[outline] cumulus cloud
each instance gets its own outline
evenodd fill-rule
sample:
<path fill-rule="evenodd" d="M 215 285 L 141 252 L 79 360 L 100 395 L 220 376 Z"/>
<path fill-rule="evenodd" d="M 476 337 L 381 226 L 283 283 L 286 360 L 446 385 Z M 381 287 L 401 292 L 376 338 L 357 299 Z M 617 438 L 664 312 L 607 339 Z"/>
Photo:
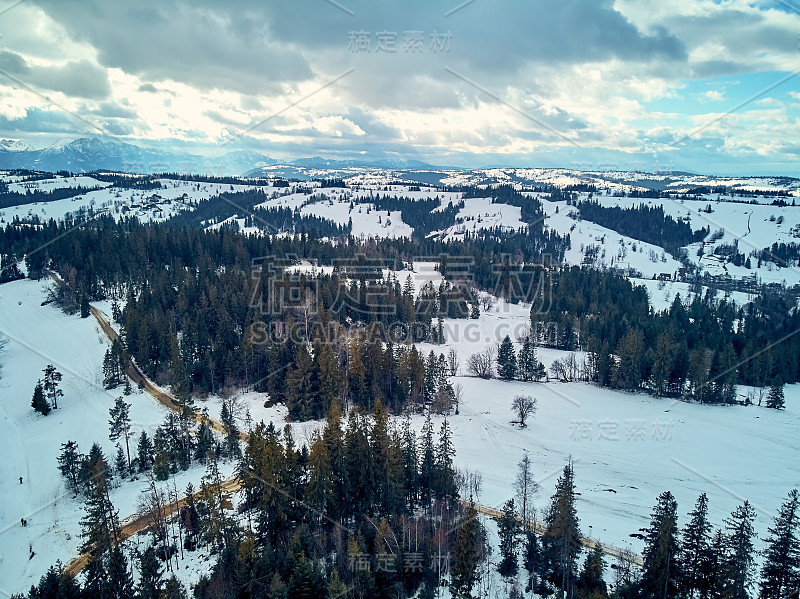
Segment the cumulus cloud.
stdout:
<path fill-rule="evenodd" d="M 724 101 L 725 97 L 721 91 L 717 90 L 707 90 L 703 95 L 704 98 L 715 102 Z"/>

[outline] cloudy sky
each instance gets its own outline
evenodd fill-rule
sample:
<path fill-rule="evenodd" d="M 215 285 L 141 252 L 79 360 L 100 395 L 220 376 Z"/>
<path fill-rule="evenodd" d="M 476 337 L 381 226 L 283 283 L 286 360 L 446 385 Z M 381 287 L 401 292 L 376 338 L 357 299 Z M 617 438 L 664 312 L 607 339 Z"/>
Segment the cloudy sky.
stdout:
<path fill-rule="evenodd" d="M 0 137 L 27 140 L 34 148 L 65 138 L 101 135 L 143 145 L 205 153 L 252 149 L 280 159 L 313 156 L 374 159 L 403 156 L 441 165 L 475 167 L 492 165 L 681 170 L 727 174 L 800 174 L 800 75 L 800 4 L 793 0 L 234 0 L 223 3 L 216 0 L 0 0 Z"/>

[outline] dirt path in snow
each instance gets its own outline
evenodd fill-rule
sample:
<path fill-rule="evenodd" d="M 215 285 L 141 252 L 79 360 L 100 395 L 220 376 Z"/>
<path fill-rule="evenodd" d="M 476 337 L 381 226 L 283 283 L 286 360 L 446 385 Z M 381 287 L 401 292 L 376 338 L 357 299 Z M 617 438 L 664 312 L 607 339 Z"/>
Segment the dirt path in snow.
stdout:
<path fill-rule="evenodd" d="M 126 364 L 126 374 L 136 386 L 140 386 L 157 401 L 169 409 L 177 413 L 181 412 L 178 401 L 172 396 L 158 388 L 153 382 L 152 383 L 130 357 Z M 118 338 L 118 334 L 100 310 L 90 305 L 91 312 L 108 338 L 112 341 Z M 222 433 L 227 432 L 223 424 L 215 420 L 209 419 L 210 426 L 215 430 Z M 199 422 L 202 421 L 202 415 L 196 413 L 195 420 Z"/>
<path fill-rule="evenodd" d="M 133 360 L 129 358 L 126 364 L 126 373 L 136 385 L 141 385 L 143 389 L 161 404 L 178 414 L 181 410 L 178 402 L 174 397 L 160 389 L 146 377 Z M 140 532 L 147 530 L 153 523 L 153 516 L 152 512 L 142 515 L 134 514 L 122 521 L 126 522 L 121 526 L 119 538 L 117 542 L 121 542 Z M 105 334 L 112 341 L 118 338 L 118 334 L 100 310 L 91 305 L 90 310 Z M 75 577 L 90 562 L 91 554 L 87 552 L 80 555 L 72 560 L 64 570 Z M 166 517 L 171 517 L 185 505 L 186 497 L 166 505 L 164 509 Z M 238 478 L 232 478 L 221 482 L 221 489 L 224 494 L 235 492 L 240 486 Z M 218 421 L 211 419 L 209 423 L 214 430 L 224 433 L 226 428 Z M 198 422 L 202 420 L 202 415 L 194 416 Z M 242 438 L 246 438 L 246 434 L 242 433 Z"/>
<path fill-rule="evenodd" d="M 133 536 L 150 528 L 154 522 L 153 511 L 142 515 L 134 514 L 128 518 L 129 521 L 120 527 L 119 536 L 117 543 L 122 542 Z M 77 576 L 88 564 L 91 558 L 91 553 L 87 552 L 80 555 L 72 560 L 65 569 L 65 572 L 73 576 Z M 168 518 L 176 514 L 186 503 L 186 496 L 177 501 L 166 505 L 163 510 L 163 517 Z M 240 485 L 238 479 L 234 478 L 222 482 L 220 488 L 223 494 L 227 494 L 232 493 L 238 490 Z"/>

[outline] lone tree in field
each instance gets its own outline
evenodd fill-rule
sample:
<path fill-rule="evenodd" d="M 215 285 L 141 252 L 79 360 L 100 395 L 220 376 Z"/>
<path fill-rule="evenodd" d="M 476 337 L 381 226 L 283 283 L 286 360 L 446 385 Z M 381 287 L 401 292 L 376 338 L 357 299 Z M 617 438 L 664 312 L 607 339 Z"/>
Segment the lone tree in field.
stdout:
<path fill-rule="evenodd" d="M 50 364 L 43 370 L 44 374 L 43 388 L 52 403 L 52 409 L 58 409 L 57 401 L 58 397 L 63 397 L 63 391 L 59 390 L 59 385 L 62 379 L 62 375 L 56 369 L 54 365 Z"/>
<path fill-rule="evenodd" d="M 131 466 L 131 462 L 129 446 L 129 440 L 131 433 L 130 404 L 126 403 L 121 396 L 115 400 L 115 404 L 109 411 L 110 417 L 109 424 L 110 430 L 109 435 L 109 439 L 113 441 L 123 438 L 125 442 L 126 452 L 127 452 L 128 470 Z"/>
<path fill-rule="evenodd" d="M 784 389 L 782 384 L 777 380 L 770 388 L 765 405 L 769 408 L 778 409 L 784 409 L 785 407 Z"/>
<path fill-rule="evenodd" d="M 512 410 L 517 417 L 516 422 L 520 424 L 521 427 L 526 427 L 526 422 L 529 417 L 534 415 L 536 410 L 536 399 L 530 396 L 522 395 L 516 395 L 512 402 Z"/>

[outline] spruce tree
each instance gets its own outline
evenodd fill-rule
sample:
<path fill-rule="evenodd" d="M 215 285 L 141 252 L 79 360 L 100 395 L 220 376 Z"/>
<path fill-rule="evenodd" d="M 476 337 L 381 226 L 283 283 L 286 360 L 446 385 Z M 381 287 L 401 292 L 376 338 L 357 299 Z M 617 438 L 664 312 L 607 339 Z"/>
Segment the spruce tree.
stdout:
<path fill-rule="evenodd" d="M 114 300 L 111 307 L 112 315 L 112 319 L 116 322 L 121 324 L 122 318 L 122 312 L 118 301 Z"/>
<path fill-rule="evenodd" d="M 577 572 L 577 561 L 581 548 L 579 523 L 575 507 L 574 469 L 570 461 L 558 480 L 548 513 L 545 518 L 546 529 L 542 539 L 544 557 L 548 573 L 547 580 L 561 590 L 562 594 L 568 592 L 573 586 Z"/>
<path fill-rule="evenodd" d="M 220 417 L 222 422 L 225 426 L 226 431 L 225 442 L 225 452 L 228 457 L 233 458 L 237 458 L 241 455 L 240 446 L 240 433 L 231 410 L 228 407 L 228 402 L 223 401 L 222 412 Z"/>
<path fill-rule="evenodd" d="M 186 591 L 181 582 L 173 575 L 164 583 L 164 586 L 159 599 L 187 599 Z"/>
<path fill-rule="evenodd" d="M 81 294 L 79 305 L 80 305 L 80 317 L 83 319 L 87 318 L 90 314 L 90 306 L 86 294 Z"/>
<path fill-rule="evenodd" d="M 788 498 L 782 505 L 779 512 L 775 517 L 773 524 L 769 529 L 761 572 L 760 596 L 764 599 L 780 599 L 790 594 L 800 582 L 800 543 L 798 539 L 798 528 L 800 524 L 800 500 L 797 489 L 790 491 Z"/>
<path fill-rule="evenodd" d="M 543 379 L 547 376 L 547 372 L 545 367 L 542 362 L 537 360 L 534 367 L 533 372 L 533 381 L 539 381 Z"/>
<path fill-rule="evenodd" d="M 103 457 L 96 451 L 91 451 L 87 460 L 89 467 L 90 476 L 87 482 L 88 488 L 84 506 L 85 514 L 81 522 L 81 536 L 84 540 L 80 551 L 92 551 L 97 555 L 101 555 L 112 547 L 118 539 L 119 527 L 118 514 L 111 502 L 109 494 L 109 483 L 107 473 L 108 468 Z"/>
<path fill-rule="evenodd" d="M 68 441 L 61 445 L 61 452 L 57 459 L 60 472 L 67 480 L 68 486 L 77 495 L 80 490 L 81 472 L 81 467 L 84 457 L 79 452 L 77 443 L 73 441 Z"/>
<path fill-rule="evenodd" d="M 598 543 L 587 555 L 576 585 L 580 597 L 589 597 L 597 599 L 607 596 L 607 588 L 604 576 L 605 563 L 603 559 L 603 550 Z"/>
<path fill-rule="evenodd" d="M 319 599 L 327 594 L 327 588 L 324 577 L 317 567 L 308 561 L 302 554 L 293 569 L 288 588 L 288 599 Z"/>
<path fill-rule="evenodd" d="M 473 303 L 470 312 L 470 318 L 473 319 L 479 319 L 480 317 L 480 309 L 477 303 Z"/>
<path fill-rule="evenodd" d="M 535 347 L 529 337 L 526 337 L 519 352 L 518 359 L 518 378 L 523 381 L 534 381 L 534 372 L 537 361 L 536 356 Z"/>
<path fill-rule="evenodd" d="M 31 405 L 35 411 L 45 416 L 49 414 L 51 410 L 51 407 L 44 394 L 44 389 L 41 381 L 38 381 L 35 387 Z"/>
<path fill-rule="evenodd" d="M 506 335 L 499 347 L 497 355 L 497 365 L 499 378 L 506 380 L 512 380 L 516 378 L 517 374 L 517 362 L 513 344 L 509 336 Z"/>
<path fill-rule="evenodd" d="M 532 530 L 526 529 L 525 534 L 524 567 L 528 574 L 528 581 L 526 587 L 526 591 L 532 591 L 541 594 L 541 580 L 543 563 L 542 560 L 542 548 L 537 534 Z"/>
<path fill-rule="evenodd" d="M 472 589 L 478 578 L 479 554 L 478 550 L 482 535 L 481 524 L 478 518 L 478 514 L 472 501 L 470 501 L 464 510 L 463 516 L 456 529 L 455 550 L 453 565 L 451 569 L 451 593 L 458 598 L 471 598 Z"/>
<path fill-rule="evenodd" d="M 102 369 L 103 373 L 103 384 L 106 389 L 112 389 L 116 387 L 120 384 L 120 374 L 116 358 L 112 353 L 111 349 L 107 349 L 104 356 Z"/>
<path fill-rule="evenodd" d="M 420 440 L 421 445 L 419 453 L 420 455 L 419 478 L 419 489 L 422 505 L 430 510 L 432 499 L 432 490 L 434 485 L 435 467 L 435 456 L 433 442 L 433 431 L 430 412 L 428 410 L 422 430 L 422 436 Z"/>
<path fill-rule="evenodd" d="M 117 545 L 110 550 L 107 562 L 107 579 L 103 595 L 103 598 L 114 599 L 134 599 L 135 595 L 133 577 L 126 557 L 120 545 Z"/>
<path fill-rule="evenodd" d="M 502 510 L 502 514 L 497 520 L 499 543 L 499 548 L 501 559 L 497 567 L 498 572 L 505 577 L 515 577 L 518 571 L 518 555 L 520 526 L 517 513 L 513 499 L 508 499 L 504 505 Z"/>
<path fill-rule="evenodd" d="M 137 444 L 137 450 L 138 468 L 139 472 L 147 472 L 152 466 L 152 461 L 153 447 L 151 441 L 147 435 L 146 431 L 142 431 Z"/>
<path fill-rule="evenodd" d="M 642 581 L 642 589 L 649 596 L 664 598 L 675 597 L 677 592 L 676 580 L 680 577 L 677 558 L 678 549 L 677 504 L 672 494 L 667 491 L 659 496 L 651 518 L 651 523 L 645 534 L 645 546 L 643 554 L 644 561 Z"/>
<path fill-rule="evenodd" d="M 122 449 L 121 445 L 117 444 L 116 446 L 117 450 L 115 455 L 114 464 L 114 469 L 122 478 L 126 478 L 126 474 L 130 468 L 127 462 L 125 453 Z"/>
<path fill-rule="evenodd" d="M 680 576 L 678 582 L 681 595 L 692 598 L 697 595 L 704 596 L 707 590 L 707 586 L 712 528 L 708 520 L 708 499 L 704 492 L 699 496 L 694 509 L 689 515 L 690 521 L 685 527 L 682 533 L 678 560 Z"/>
<path fill-rule="evenodd" d="M 115 404 L 109 411 L 110 418 L 109 423 L 110 430 L 109 435 L 110 440 L 115 441 L 121 438 L 124 439 L 125 443 L 128 465 L 130 469 L 131 462 L 129 444 L 131 433 L 130 404 L 126 403 L 121 396 L 115 400 Z"/>
<path fill-rule="evenodd" d="M 785 407 L 784 387 L 780 382 L 776 382 L 771 385 L 769 390 L 766 402 L 766 407 L 776 409 L 784 409 Z"/>
<path fill-rule="evenodd" d="M 161 562 L 156 555 L 154 547 L 150 546 L 144 552 L 140 553 L 138 558 L 139 566 L 139 581 L 137 589 L 138 599 L 160 599 L 160 596 L 163 583 L 163 573 Z"/>
<path fill-rule="evenodd" d="M 444 418 L 440 429 L 438 441 L 435 454 L 435 493 L 439 498 L 448 499 L 452 501 L 457 499 L 458 491 L 455 478 L 456 476 L 455 469 L 453 465 L 453 458 L 455 454 L 455 450 L 452 442 L 452 436 L 447 418 Z"/>
<path fill-rule="evenodd" d="M 731 599 L 748 599 L 750 588 L 753 582 L 754 558 L 754 548 L 753 543 L 755 536 L 753 525 L 755 517 L 755 511 L 749 502 L 745 501 L 742 505 L 736 508 L 729 518 L 724 520 L 725 530 L 725 557 L 723 567 L 725 581 L 726 595 Z"/>

